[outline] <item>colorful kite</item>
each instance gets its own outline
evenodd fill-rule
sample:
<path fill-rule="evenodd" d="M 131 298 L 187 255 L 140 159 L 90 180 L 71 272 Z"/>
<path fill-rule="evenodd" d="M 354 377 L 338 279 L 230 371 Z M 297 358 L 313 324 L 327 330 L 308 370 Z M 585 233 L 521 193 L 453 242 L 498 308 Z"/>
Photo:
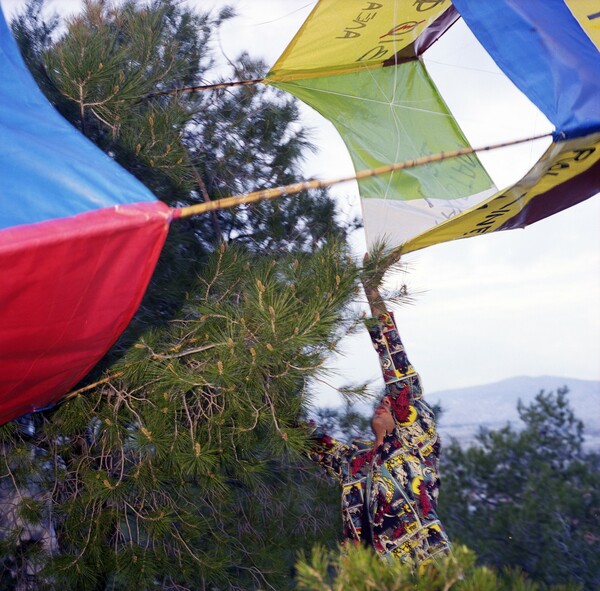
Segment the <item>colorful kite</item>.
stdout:
<path fill-rule="evenodd" d="M 393 0 L 372 1 L 321 0 L 265 80 L 295 95 L 331 120 L 345 140 L 357 171 L 470 147 L 430 78 L 419 56 L 460 16 L 514 84 L 524 92 L 555 126 L 552 145 L 524 179 L 498 192 L 474 153 L 359 181 L 365 225 L 370 240 L 384 238 L 405 252 L 445 241 L 528 225 L 600 192 L 600 13 L 591 0 L 498 0 L 491 2 L 460 0 Z M 45 408 L 64 396 L 104 355 L 134 315 L 154 268 L 172 219 L 202 210 L 195 207 L 173 210 L 155 199 L 147 189 L 66 122 L 44 98 L 24 64 L 0 11 L 0 172 L 2 180 L 0 228 L 0 424 L 28 412 Z M 216 208 L 249 201 L 248 195 L 206 205 Z"/>
<path fill-rule="evenodd" d="M 465 0 L 356 1 L 321 0 L 267 76 L 267 81 L 305 101 L 333 123 L 347 145 L 356 170 L 373 169 L 382 165 L 470 147 L 431 79 L 420 57 L 460 16 L 501 69 L 544 114 L 555 127 L 552 144 L 530 172 L 516 184 L 498 192 L 475 153 L 359 181 L 364 223 L 369 242 L 387 237 L 387 242 L 407 252 L 445 241 L 525 226 L 585 200 L 600 190 L 600 9 L 594 0 L 500 0 L 492 2 Z"/>

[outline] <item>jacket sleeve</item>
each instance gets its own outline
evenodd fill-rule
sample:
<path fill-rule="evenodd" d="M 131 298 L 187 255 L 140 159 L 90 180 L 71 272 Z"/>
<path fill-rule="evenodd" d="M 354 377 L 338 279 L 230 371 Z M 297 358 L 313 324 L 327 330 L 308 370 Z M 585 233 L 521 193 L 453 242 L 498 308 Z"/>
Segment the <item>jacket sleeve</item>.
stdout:
<path fill-rule="evenodd" d="M 379 316 L 376 320 L 372 319 L 367 326 L 370 335 L 375 349 L 378 353 L 387 395 L 392 399 L 392 406 L 396 420 L 400 423 L 408 421 L 410 413 L 410 407 L 423 396 L 420 379 L 409 361 L 397 330 L 393 314 L 388 312 Z"/>
<path fill-rule="evenodd" d="M 313 435 L 312 445 L 307 454 L 310 459 L 320 465 L 332 477 L 341 482 L 344 480 L 344 468 L 347 464 L 352 454 L 352 450 L 351 446 L 341 442 L 325 434 L 320 433 L 317 429 Z"/>

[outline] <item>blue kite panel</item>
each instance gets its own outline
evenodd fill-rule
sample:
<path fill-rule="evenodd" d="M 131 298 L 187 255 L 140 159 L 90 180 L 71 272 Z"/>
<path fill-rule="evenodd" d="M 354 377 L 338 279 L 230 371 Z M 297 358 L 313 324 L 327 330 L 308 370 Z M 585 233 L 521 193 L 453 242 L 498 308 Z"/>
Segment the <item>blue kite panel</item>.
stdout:
<path fill-rule="evenodd" d="M 453 0 L 453 4 L 480 42 L 503 71 L 513 82 L 546 116 L 556 126 L 555 139 L 583 136 L 600 129 L 600 53 L 562 0 L 496 0 L 492 1 L 472 0 Z"/>
<path fill-rule="evenodd" d="M 0 229 L 67 217 L 80 213 L 121 204 L 155 201 L 155 197 L 147 188 L 80 133 L 57 112 L 43 95 L 25 65 L 0 8 L 0 170 L 1 188 Z"/>

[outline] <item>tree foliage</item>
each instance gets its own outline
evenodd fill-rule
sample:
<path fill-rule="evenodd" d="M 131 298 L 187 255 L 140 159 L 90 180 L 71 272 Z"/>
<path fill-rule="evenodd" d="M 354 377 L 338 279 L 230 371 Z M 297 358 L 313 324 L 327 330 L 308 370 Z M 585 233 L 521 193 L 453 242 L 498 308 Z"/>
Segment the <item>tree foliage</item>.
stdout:
<path fill-rule="evenodd" d="M 498 431 L 481 430 L 477 438 L 477 445 L 464 450 L 454 441 L 442 455 L 443 488 L 440 497 L 440 513 L 452 539 L 461 540 L 474 549 L 482 562 L 500 568 L 505 565 L 521 568 L 536 580 L 551 584 L 573 581 L 582 583 L 586 589 L 597 588 L 600 583 L 600 468 L 597 455 L 586 453 L 583 448 L 583 424 L 575 416 L 568 402 L 567 389 L 563 388 L 554 393 L 540 392 L 529 406 L 519 404 L 519 414 L 525 426 L 519 432 L 509 425 Z"/>
<path fill-rule="evenodd" d="M 75 396 L 52 411 L 1 427 L 5 487 L 26 501 L 19 505 L 20 525 L 42 524 L 57 543 L 44 555 L 41 542 L 31 548 L 28 565 L 39 564 L 38 579 L 53 587 L 97 589 L 159 588 L 220 589 L 284 588 L 288 584 L 296 550 L 307 547 L 326 530 L 331 537 L 338 520 L 330 502 L 337 498 L 307 466 L 301 456 L 308 433 L 297 422 L 307 408 L 308 379 L 318 371 L 345 330 L 340 312 L 354 292 L 354 265 L 336 245 L 317 253 L 258 260 L 242 248 L 221 246 L 208 262 L 180 316 L 163 329 L 147 332 L 119 363 L 110 368 L 111 378 L 93 390 Z M 6 565 L 7 572 L 18 572 L 15 550 L 22 541 L 17 527 L 4 545 L 13 563 Z"/>
<path fill-rule="evenodd" d="M 416 570 L 409 565 L 395 561 L 390 563 L 382 561 L 372 550 L 359 546 L 336 551 L 326 550 L 316 545 L 308 559 L 304 557 L 297 565 L 298 573 L 297 577 L 298 587 L 301 591 L 567 591 L 577 591 L 581 588 L 575 585 L 545 586 L 533 581 L 517 569 L 508 569 L 498 572 L 486 566 L 477 566 L 475 554 L 463 546 L 456 546 L 452 555 L 440 559 Z"/>
<path fill-rule="evenodd" d="M 337 494 L 301 458 L 308 436 L 300 421 L 311 404 L 311 379 L 322 371 L 327 357 L 355 321 L 347 309 L 357 289 L 357 270 L 345 245 L 348 226 L 339 221 L 326 190 L 175 223 L 145 302 L 128 332 L 98 370 L 58 407 L 0 426 L 1 579 L 5 589 L 284 589 L 291 585 L 296 553 L 319 539 L 334 541 L 339 521 Z M 213 39 L 221 23 L 234 15 L 227 7 L 217 14 L 197 13 L 176 0 L 125 1 L 115 6 L 100 0 L 87 0 L 81 13 L 67 21 L 42 19 L 43 0 L 33 0 L 12 25 L 28 65 L 44 92 L 65 117 L 170 205 L 185 205 L 298 180 L 303 155 L 310 146 L 293 100 L 265 86 L 215 92 L 160 94 L 167 89 L 200 84 L 213 74 Z M 225 76 L 260 78 L 266 67 L 242 54 Z"/>

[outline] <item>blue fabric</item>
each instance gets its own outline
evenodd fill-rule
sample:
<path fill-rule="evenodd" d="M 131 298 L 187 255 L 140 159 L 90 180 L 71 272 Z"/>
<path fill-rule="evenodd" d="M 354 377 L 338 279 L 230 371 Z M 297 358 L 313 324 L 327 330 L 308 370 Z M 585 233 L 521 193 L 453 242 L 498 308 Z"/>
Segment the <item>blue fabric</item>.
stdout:
<path fill-rule="evenodd" d="M 1 181 L 0 204 L 0 229 L 43 221 L 67 217 L 80 213 L 121 204 L 155 201 L 155 197 L 147 188 L 75 129 L 54 109 L 41 92 L 26 67 L 0 8 L 0 177 Z"/>
<path fill-rule="evenodd" d="M 513 82 L 546 116 L 556 126 L 555 139 L 584 136 L 600 128 L 600 53 L 562 0 L 496 0 L 489 2 L 478 0 L 452 0 L 455 6 L 469 27 L 497 64 Z"/>

